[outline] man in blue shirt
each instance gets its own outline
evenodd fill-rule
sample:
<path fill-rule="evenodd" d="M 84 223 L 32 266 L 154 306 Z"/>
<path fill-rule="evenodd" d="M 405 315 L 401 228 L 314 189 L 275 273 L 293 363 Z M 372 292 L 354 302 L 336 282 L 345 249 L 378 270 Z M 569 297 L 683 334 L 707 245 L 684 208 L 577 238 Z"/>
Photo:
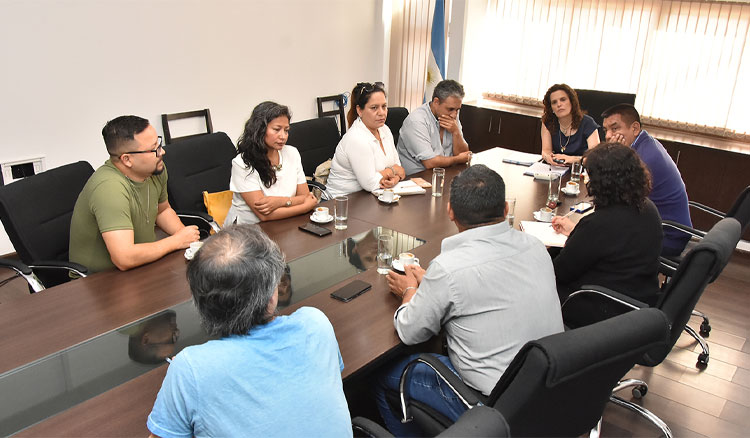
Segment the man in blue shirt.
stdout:
<path fill-rule="evenodd" d="M 652 190 L 649 197 L 656 206 L 663 220 L 670 220 L 692 228 L 690 216 L 686 189 L 680 173 L 676 165 L 660 142 L 641 129 L 640 116 L 632 104 L 618 104 L 604 111 L 602 115 L 606 141 L 620 143 L 632 148 L 646 165 L 651 173 L 652 185 Z M 669 227 L 665 227 L 662 251 L 663 256 L 677 256 L 682 252 L 691 236 Z"/>
<path fill-rule="evenodd" d="M 468 163 L 470 155 L 469 148 L 463 136 L 462 129 L 458 116 L 465 93 L 461 84 L 453 80 L 443 80 L 437 84 L 433 92 L 432 100 L 415 109 L 404 121 L 399 133 L 399 139 L 397 147 L 400 161 L 407 175 L 437 167 L 448 167 L 455 164 Z"/>
<path fill-rule="evenodd" d="M 316 309 L 304 307 L 287 316 L 276 316 L 279 284 L 285 265 L 281 250 L 260 229 L 251 225 L 237 225 L 226 228 L 208 239 L 187 267 L 188 282 L 204 328 L 210 336 L 218 338 L 201 345 L 187 347 L 173 359 L 146 424 L 152 434 L 160 437 L 223 436 L 321 436 L 352 436 L 350 417 L 340 377 L 343 365 L 332 326 L 323 313 Z"/>

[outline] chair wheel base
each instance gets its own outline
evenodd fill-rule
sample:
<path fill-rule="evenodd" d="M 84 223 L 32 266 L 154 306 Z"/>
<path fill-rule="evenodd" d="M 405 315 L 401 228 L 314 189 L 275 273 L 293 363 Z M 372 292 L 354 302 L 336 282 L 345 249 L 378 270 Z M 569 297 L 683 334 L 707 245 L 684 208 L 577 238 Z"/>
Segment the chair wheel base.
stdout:
<path fill-rule="evenodd" d="M 641 385 L 634 387 L 632 390 L 632 394 L 634 398 L 639 399 L 640 399 L 646 395 L 648 391 L 648 387 L 645 385 Z"/>
<path fill-rule="evenodd" d="M 705 322 L 701 323 L 699 332 L 701 336 L 706 337 L 708 337 L 710 333 L 711 329 L 711 328 L 710 324 L 709 324 Z"/>
<path fill-rule="evenodd" d="M 709 357 L 706 353 L 702 353 L 700 355 L 699 353 L 697 364 L 696 362 L 696 367 L 700 369 L 704 369 L 708 366 Z"/>

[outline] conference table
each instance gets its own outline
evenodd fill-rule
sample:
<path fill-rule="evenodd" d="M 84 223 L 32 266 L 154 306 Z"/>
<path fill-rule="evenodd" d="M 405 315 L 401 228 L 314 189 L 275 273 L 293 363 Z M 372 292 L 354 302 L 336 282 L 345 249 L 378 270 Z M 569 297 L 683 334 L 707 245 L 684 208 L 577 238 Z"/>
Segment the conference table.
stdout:
<path fill-rule="evenodd" d="M 157 261 L 126 272 L 107 271 L 69 282 L 0 306 L 0 381 L 17 370 L 31 367 L 56 353 L 85 345 L 102 336 L 176 306 L 193 306 L 185 275 L 187 262 L 182 251 L 176 251 Z M 307 215 L 259 224 L 261 228 L 278 243 L 290 263 L 335 246 L 378 227 L 384 227 L 426 241 L 412 250 L 424 267 L 439 254 L 442 240 L 458 232 L 448 217 L 449 183 L 467 165 L 458 165 L 446 169 L 446 186 L 443 197 L 432 197 L 429 187 L 425 194 L 404 196 L 394 204 L 381 203 L 371 193 L 359 192 L 349 195 L 348 229 L 334 231 L 332 224 L 326 225 L 334 232 L 321 238 L 297 229 L 310 221 Z M 370 267 L 284 308 L 280 313 L 288 314 L 302 306 L 316 307 L 325 313 L 333 325 L 345 365 L 342 376 L 345 381 L 369 372 L 403 347 L 393 327 L 393 315 L 401 300 L 389 292 L 385 277 Z M 18 436 L 144 436 L 148 434 L 145 424 L 168 366 L 164 362 L 121 384 L 81 402 L 62 407 L 60 412 L 20 431 Z M 514 227 L 518 229 L 521 220 L 532 220 L 532 213 L 545 205 L 548 191 L 547 182 L 523 175 L 525 167 L 502 162 L 502 157 L 514 152 L 495 147 L 475 155 L 475 161 L 488 164 L 505 179 L 507 196 L 517 198 Z M 348 303 L 333 300 L 329 293 L 355 279 L 372 284 L 372 289 Z M 561 194 L 561 203 L 557 211 L 562 214 L 573 204 L 585 198 L 585 189 L 577 196 L 569 197 Z M 16 388 L 10 396 L 20 404 L 27 402 L 23 388 Z M 430 182 L 433 171 L 427 170 L 416 175 Z M 50 391 L 58 382 L 49 377 Z M 334 209 L 331 200 L 322 204 Z M 90 362 L 98 361 L 95 356 L 86 359 Z"/>

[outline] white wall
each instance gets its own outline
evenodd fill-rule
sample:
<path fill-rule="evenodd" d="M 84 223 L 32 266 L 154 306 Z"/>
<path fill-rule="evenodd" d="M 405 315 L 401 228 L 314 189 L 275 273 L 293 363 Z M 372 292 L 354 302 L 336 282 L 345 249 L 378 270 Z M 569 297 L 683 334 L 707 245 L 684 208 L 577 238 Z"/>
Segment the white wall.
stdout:
<path fill-rule="evenodd" d="M 382 80 L 387 64 L 389 22 L 383 25 L 383 0 L 203 0 L 0 0 L 0 124 L 0 161 L 9 161 L 44 154 L 47 169 L 83 159 L 98 167 L 107 157 L 100 132 L 107 120 L 126 113 L 148 118 L 161 133 L 160 114 L 210 107 L 215 131 L 225 131 L 235 141 L 254 105 L 263 100 L 273 100 L 291 106 L 294 121 L 317 117 L 315 97 L 350 91 L 356 82 Z M 14 251 L 4 231 L 0 233 L 0 255 Z"/>

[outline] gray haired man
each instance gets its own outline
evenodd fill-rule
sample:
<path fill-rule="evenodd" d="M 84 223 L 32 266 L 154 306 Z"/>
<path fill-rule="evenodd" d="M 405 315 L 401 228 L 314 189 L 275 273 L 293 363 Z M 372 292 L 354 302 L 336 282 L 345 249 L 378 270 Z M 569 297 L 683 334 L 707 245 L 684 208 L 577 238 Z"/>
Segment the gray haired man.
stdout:
<path fill-rule="evenodd" d="M 343 365 L 332 326 L 324 314 L 315 308 L 304 307 L 287 316 L 277 316 L 278 287 L 285 268 L 284 258 L 278 246 L 254 225 L 233 225 L 209 238 L 188 265 L 187 274 L 189 285 L 204 328 L 216 340 L 185 348 L 172 361 L 146 425 L 153 435 L 164 437 L 195 436 L 352 436 L 350 418 L 341 380 Z"/>
<path fill-rule="evenodd" d="M 463 136 L 462 129 L 458 116 L 465 93 L 462 85 L 455 80 L 443 80 L 437 84 L 433 92 L 432 100 L 415 109 L 405 120 L 399 132 L 399 138 L 397 149 L 401 163 L 407 175 L 413 174 L 423 170 L 438 167 L 447 167 L 455 164 L 468 162 L 470 154 L 468 145 Z"/>

